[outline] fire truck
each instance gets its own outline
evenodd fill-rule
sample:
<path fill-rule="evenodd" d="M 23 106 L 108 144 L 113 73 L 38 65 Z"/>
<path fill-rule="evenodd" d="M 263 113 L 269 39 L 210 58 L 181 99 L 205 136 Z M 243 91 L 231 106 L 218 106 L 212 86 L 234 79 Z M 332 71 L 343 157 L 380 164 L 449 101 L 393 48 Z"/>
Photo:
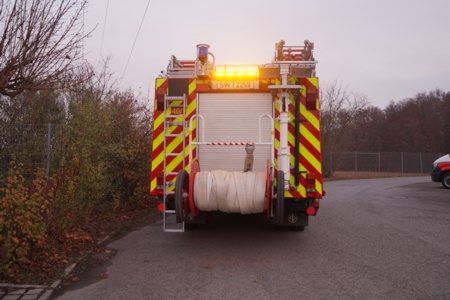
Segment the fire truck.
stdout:
<path fill-rule="evenodd" d="M 207 44 L 196 45 L 196 59 L 182 61 L 172 54 L 166 71 L 156 78 L 154 104 L 153 139 L 150 184 L 150 191 L 157 199 L 163 218 L 163 230 L 170 232 L 182 232 L 192 224 L 204 224 L 210 220 L 213 213 L 262 214 L 278 227 L 285 227 L 302 232 L 308 224 L 309 217 L 316 216 L 323 195 L 320 125 L 319 83 L 316 74 L 316 61 L 314 57 L 314 44 L 306 39 L 301 46 L 287 46 L 283 40 L 276 43 L 272 62 L 260 65 L 216 65 L 214 56 Z"/>

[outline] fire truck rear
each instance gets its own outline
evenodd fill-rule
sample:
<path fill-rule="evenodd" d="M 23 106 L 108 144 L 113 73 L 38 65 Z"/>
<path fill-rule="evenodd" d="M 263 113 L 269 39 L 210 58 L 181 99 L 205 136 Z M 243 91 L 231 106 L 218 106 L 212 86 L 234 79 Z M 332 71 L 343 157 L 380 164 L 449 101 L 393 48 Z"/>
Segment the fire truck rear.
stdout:
<path fill-rule="evenodd" d="M 182 232 L 188 224 L 206 223 L 214 212 L 249 214 L 263 214 L 276 225 L 302 231 L 308 224 L 308 218 L 317 215 L 320 200 L 323 195 L 320 129 L 319 84 L 315 74 L 316 64 L 313 53 L 314 44 L 306 40 L 302 46 L 286 46 L 284 41 L 276 42 L 273 62 L 261 65 L 216 65 L 214 56 L 206 44 L 197 44 L 197 55 L 195 60 L 180 60 L 172 55 L 166 72 L 156 79 L 154 107 L 153 140 L 150 186 L 151 194 L 157 197 L 162 214 L 164 231 Z"/>

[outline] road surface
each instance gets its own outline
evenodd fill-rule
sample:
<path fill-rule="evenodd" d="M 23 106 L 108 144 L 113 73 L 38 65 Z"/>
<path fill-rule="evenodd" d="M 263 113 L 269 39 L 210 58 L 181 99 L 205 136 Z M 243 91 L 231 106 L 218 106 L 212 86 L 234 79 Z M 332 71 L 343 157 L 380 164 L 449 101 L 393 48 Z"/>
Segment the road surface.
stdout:
<path fill-rule="evenodd" d="M 259 216 L 243 216 L 225 215 L 217 217 L 212 228 L 192 231 L 181 234 L 173 233 L 162 233 L 161 224 L 148 226 L 110 244 L 117 252 L 102 277 L 81 288 L 67 291 L 57 299 L 450 299 L 450 190 L 444 190 L 440 184 L 430 182 L 429 177 L 414 177 L 326 182 L 327 195 L 322 202 L 318 216 L 312 219 L 304 232 L 296 232 L 275 230 Z"/>

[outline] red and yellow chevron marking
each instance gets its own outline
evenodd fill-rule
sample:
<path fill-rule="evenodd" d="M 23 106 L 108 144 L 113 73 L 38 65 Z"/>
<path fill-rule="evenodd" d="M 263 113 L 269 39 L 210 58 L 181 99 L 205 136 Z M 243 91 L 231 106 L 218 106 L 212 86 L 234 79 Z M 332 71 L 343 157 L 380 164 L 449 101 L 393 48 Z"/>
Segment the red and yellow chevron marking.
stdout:
<path fill-rule="evenodd" d="M 177 173 L 182 169 L 183 163 L 183 156 L 179 155 L 175 156 L 167 156 L 168 153 L 179 153 L 183 152 L 183 140 L 182 136 L 165 136 L 164 129 L 164 111 L 155 111 L 153 126 L 153 135 L 152 158 L 151 166 L 150 193 L 156 196 L 157 182 L 157 175 L 163 171 L 166 175 L 166 182 L 174 181 L 176 176 L 175 174 L 168 175 L 168 173 Z M 185 114 L 179 117 L 167 118 L 166 121 L 179 122 L 186 122 L 185 131 L 185 142 L 184 159 L 185 169 L 189 172 L 189 138 L 192 133 L 192 140 L 196 142 L 196 121 L 193 121 L 192 128 L 192 132 L 189 131 L 189 120 L 196 112 L 197 101 L 196 96 L 196 80 L 192 79 L 189 83 L 189 93 L 188 95 Z M 166 127 L 166 134 L 178 134 L 182 133 L 182 126 L 171 125 Z M 155 88 L 165 88 L 167 94 L 168 83 L 168 79 L 164 78 L 157 78 Z M 166 115 L 171 115 L 173 109 L 169 106 L 166 110 Z M 164 157 L 166 152 L 166 167 L 164 171 Z M 195 159 L 195 146 L 193 146 L 193 155 Z M 166 147 L 164 150 L 164 137 L 166 140 Z M 174 102 L 173 105 L 177 105 L 182 104 Z M 173 186 L 168 189 L 173 190 Z"/>
<path fill-rule="evenodd" d="M 320 131 L 320 111 L 318 106 L 316 110 L 306 110 L 306 89 L 314 89 L 318 92 L 319 87 L 317 78 L 303 78 L 299 80 L 302 87 L 300 93 L 300 117 L 302 121 L 300 124 L 300 145 L 299 149 L 300 159 L 300 171 L 305 173 L 301 173 L 299 186 L 297 186 L 295 191 L 285 191 L 285 197 L 291 197 L 306 198 L 306 173 L 311 173 L 316 175 L 316 197 L 321 199 L 323 194 L 322 185 L 322 171 L 321 154 Z M 293 96 L 291 94 L 289 109 L 290 122 L 288 126 L 288 139 L 291 153 L 290 158 L 290 162 L 293 167 L 295 161 L 295 126 L 294 122 L 295 114 L 295 104 Z M 280 145 L 280 124 L 278 120 L 281 109 L 279 101 L 274 101 L 275 121 L 275 169 L 278 165 L 277 156 L 278 158 L 278 149 Z M 293 172 L 291 172 L 290 179 L 291 186 L 295 185 Z"/>
<path fill-rule="evenodd" d="M 316 99 L 317 105 L 317 110 L 306 110 L 306 90 L 315 90 L 317 97 L 319 94 L 319 87 L 318 78 L 303 78 L 299 80 L 302 87 L 300 95 L 300 118 L 307 121 L 300 124 L 300 171 L 305 171 L 316 175 L 316 198 L 322 198 L 323 192 L 322 167 L 320 121 L 320 104 L 319 99 Z M 301 181 L 306 182 L 306 175 L 302 174 Z"/>
<path fill-rule="evenodd" d="M 320 131 L 320 113 L 318 105 L 316 110 L 307 110 L 306 105 L 306 91 L 312 89 L 316 90 L 318 95 L 318 78 L 305 78 L 299 80 L 302 87 L 300 91 L 300 117 L 302 121 L 300 124 L 300 145 L 299 149 L 300 159 L 300 171 L 305 171 L 300 176 L 300 183 L 294 191 L 285 191 L 285 197 L 289 197 L 306 198 L 306 173 L 311 173 L 316 175 L 316 197 L 321 198 L 323 193 L 322 188 L 322 183 Z M 157 175 L 163 171 L 166 175 L 166 182 L 174 181 L 176 175 L 173 175 L 180 171 L 183 165 L 183 156 L 166 156 L 166 167 L 164 171 L 164 112 L 162 111 L 155 111 L 153 129 L 153 141 L 150 186 L 151 194 L 155 195 L 157 187 Z M 198 85 L 197 80 L 193 79 L 189 81 L 189 93 L 185 116 L 175 117 L 169 121 L 180 122 L 184 121 L 188 123 L 190 119 L 196 112 L 197 102 L 196 95 L 203 85 Z M 292 166 L 295 162 L 295 127 L 294 120 L 295 114 L 294 107 L 295 103 L 292 95 L 290 99 L 289 112 L 290 122 L 288 126 L 289 135 L 288 140 L 291 151 L 290 160 Z M 276 170 L 278 165 L 277 161 L 280 136 L 280 125 L 278 120 L 281 109 L 278 101 L 274 101 L 275 139 L 275 155 L 274 160 Z M 175 137 L 166 137 L 166 153 L 178 153 L 182 152 L 183 146 L 183 140 L 181 136 Z M 186 125 L 184 160 L 185 168 L 189 173 L 189 136 L 192 134 L 193 140 L 196 141 L 196 123 L 194 120 L 192 132 L 191 133 Z M 159 77 L 156 81 L 156 89 L 160 88 L 165 89 L 167 94 L 168 83 L 168 79 Z M 165 129 L 167 134 L 172 134 L 181 133 L 182 128 L 179 126 L 169 126 Z M 290 176 L 291 186 L 294 186 L 295 182 L 293 172 Z M 172 111 L 170 107 L 166 110 L 166 115 L 170 115 Z M 193 146 L 193 159 L 195 156 L 195 146 Z M 277 79 L 274 84 L 281 84 Z M 170 175 L 166 174 L 174 173 Z"/>

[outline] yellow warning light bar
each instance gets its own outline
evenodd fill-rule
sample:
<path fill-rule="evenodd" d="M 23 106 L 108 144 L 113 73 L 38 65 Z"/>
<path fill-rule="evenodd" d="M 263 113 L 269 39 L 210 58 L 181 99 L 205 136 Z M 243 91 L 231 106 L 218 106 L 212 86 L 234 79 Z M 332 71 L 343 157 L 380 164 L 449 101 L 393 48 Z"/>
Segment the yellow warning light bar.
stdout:
<path fill-rule="evenodd" d="M 257 78 L 259 75 L 259 70 L 257 65 L 223 65 L 221 66 L 217 66 L 215 70 L 214 76 L 217 78 Z"/>

